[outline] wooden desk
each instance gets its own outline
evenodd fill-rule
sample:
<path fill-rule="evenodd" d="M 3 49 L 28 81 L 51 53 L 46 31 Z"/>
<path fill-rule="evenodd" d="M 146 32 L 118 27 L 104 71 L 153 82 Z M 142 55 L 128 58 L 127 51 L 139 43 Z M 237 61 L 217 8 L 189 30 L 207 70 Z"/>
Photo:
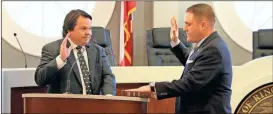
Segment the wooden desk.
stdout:
<path fill-rule="evenodd" d="M 118 96 L 113 96 L 91 95 L 69 94 L 23 94 L 24 102 L 24 113 L 147 113 L 147 102 L 150 100 L 147 98 L 132 97 Z"/>
<path fill-rule="evenodd" d="M 24 112 L 24 108 L 22 95 L 28 93 L 45 93 L 47 92 L 46 88 L 36 86 L 34 87 L 24 87 L 12 88 L 11 93 L 11 113 L 22 113 Z M 174 113 L 175 99 L 176 98 L 172 98 L 161 100 L 157 100 L 151 97 L 150 102 L 147 103 L 147 112 L 150 113 Z M 122 95 L 121 92 L 122 90 L 136 88 L 145 85 L 149 84 L 147 83 L 123 83 L 121 84 L 117 84 L 117 96 L 121 96 Z"/>

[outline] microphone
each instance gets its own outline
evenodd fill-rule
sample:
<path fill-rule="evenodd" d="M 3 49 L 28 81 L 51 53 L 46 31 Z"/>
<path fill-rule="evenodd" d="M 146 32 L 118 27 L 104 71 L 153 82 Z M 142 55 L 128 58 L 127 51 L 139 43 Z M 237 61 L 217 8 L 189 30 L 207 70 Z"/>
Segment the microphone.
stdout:
<path fill-rule="evenodd" d="M 19 41 L 17 37 L 17 35 L 18 34 L 14 33 L 14 37 L 15 37 L 20 47 L 25 60 L 25 68 L 27 68 L 27 63 L 26 56 L 23 50 Z"/>
<path fill-rule="evenodd" d="M 70 90 L 69 92 L 70 88 L 70 75 L 74 66 L 77 62 L 79 60 L 79 56 L 72 64 L 68 74 L 67 77 L 67 83 L 66 92 L 64 93 L 69 94 L 70 94 Z M 89 48 L 89 45 L 88 44 L 84 46 L 87 47 L 83 49 L 85 50 L 82 50 L 82 55 L 84 51 L 86 51 L 87 48 Z"/>

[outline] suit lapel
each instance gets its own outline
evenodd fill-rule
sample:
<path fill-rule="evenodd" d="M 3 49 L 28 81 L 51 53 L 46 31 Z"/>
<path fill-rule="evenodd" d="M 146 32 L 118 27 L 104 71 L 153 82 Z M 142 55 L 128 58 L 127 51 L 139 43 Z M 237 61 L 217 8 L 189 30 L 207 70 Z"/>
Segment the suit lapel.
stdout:
<path fill-rule="evenodd" d="M 90 47 L 88 48 L 87 49 L 88 63 L 91 80 L 91 83 L 94 84 L 94 75 L 93 75 L 95 71 L 95 66 L 97 63 L 97 51 L 93 44 L 90 43 Z"/>
<path fill-rule="evenodd" d="M 203 48 L 205 46 L 213 39 L 220 36 L 218 34 L 216 31 L 214 32 L 207 37 L 201 44 L 197 49 L 195 52 L 193 52 L 189 59 L 190 60 L 194 60 L 196 57 L 196 55 L 197 57 L 200 52 L 198 51 Z M 181 77 L 182 78 L 184 74 L 184 72 L 187 73 L 189 69 L 188 66 L 188 64 L 186 64 L 185 68 L 184 66 L 185 70 L 184 69 L 183 73 Z"/>
<path fill-rule="evenodd" d="M 213 39 L 220 36 L 218 34 L 216 31 L 212 33 L 203 41 L 205 42 L 202 42 L 200 46 L 199 45 L 198 50 L 203 47 L 207 44 Z"/>
<path fill-rule="evenodd" d="M 194 58 L 200 53 L 199 50 L 203 48 L 205 46 L 212 40 L 217 37 L 219 37 L 218 33 L 216 31 L 212 33 L 201 43 L 201 45 L 195 50 L 197 51 L 194 51 L 190 58 L 192 61 L 193 59 Z"/>
<path fill-rule="evenodd" d="M 197 50 L 193 52 L 191 56 L 190 55 L 191 60 L 197 56 L 200 52 L 198 51 L 201 49 L 205 46 L 213 39 L 219 36 L 217 32 L 216 31 L 212 33 L 201 43 L 201 45 L 196 49 Z"/>

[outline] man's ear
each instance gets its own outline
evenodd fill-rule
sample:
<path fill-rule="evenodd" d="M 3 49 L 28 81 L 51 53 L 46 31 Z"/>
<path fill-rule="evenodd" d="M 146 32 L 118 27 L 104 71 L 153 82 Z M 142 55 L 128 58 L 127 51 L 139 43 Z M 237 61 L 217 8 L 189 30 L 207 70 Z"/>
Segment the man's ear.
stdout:
<path fill-rule="evenodd" d="M 208 25 L 209 24 L 205 21 L 202 21 L 201 23 L 201 27 L 202 29 L 206 29 Z"/>
<path fill-rule="evenodd" d="M 206 29 L 207 29 L 207 23 L 205 21 L 201 21 L 199 24 L 200 30 L 202 30 L 202 31 Z"/>
<path fill-rule="evenodd" d="M 71 34 L 71 31 L 67 30 L 67 34 Z"/>

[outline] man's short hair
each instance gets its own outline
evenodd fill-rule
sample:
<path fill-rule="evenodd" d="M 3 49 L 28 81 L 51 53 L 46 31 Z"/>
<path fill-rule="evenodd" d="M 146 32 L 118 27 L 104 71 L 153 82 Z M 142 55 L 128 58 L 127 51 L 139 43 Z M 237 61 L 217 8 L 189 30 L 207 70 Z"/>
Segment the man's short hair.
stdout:
<path fill-rule="evenodd" d="M 82 16 L 86 18 L 89 18 L 91 21 L 92 19 L 91 15 L 90 15 L 84 11 L 79 9 L 75 9 L 77 10 L 71 10 L 66 16 L 64 20 L 63 26 L 62 37 L 65 38 L 65 37 L 68 32 L 69 29 L 70 31 L 73 30 L 77 22 L 78 17 Z"/>
<path fill-rule="evenodd" d="M 202 3 L 198 4 L 197 4 L 190 6 L 192 7 L 187 8 L 186 12 L 188 12 L 193 13 L 194 17 L 195 19 L 195 17 L 199 18 L 203 18 L 204 16 L 213 26 L 215 23 L 215 14 L 212 7 L 210 5 Z"/>

